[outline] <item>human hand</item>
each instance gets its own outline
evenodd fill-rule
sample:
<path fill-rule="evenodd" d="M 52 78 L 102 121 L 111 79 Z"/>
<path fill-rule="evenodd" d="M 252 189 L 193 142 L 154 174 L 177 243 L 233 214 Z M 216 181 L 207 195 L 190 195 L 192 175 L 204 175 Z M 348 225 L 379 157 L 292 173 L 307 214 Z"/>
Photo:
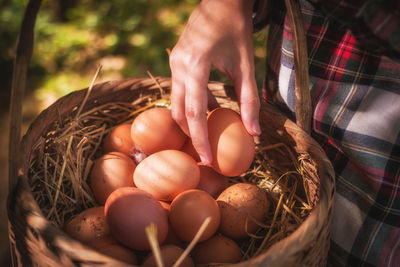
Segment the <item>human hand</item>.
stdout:
<path fill-rule="evenodd" d="M 208 99 L 207 86 L 211 67 L 214 67 L 227 75 L 234 84 L 235 90 L 239 101 L 242 120 L 247 131 L 252 135 L 259 135 L 261 131 L 259 124 L 259 113 L 260 103 L 254 73 L 254 62 L 252 34 L 252 11 L 254 0 L 249 1 L 243 0 L 203 0 L 191 15 L 183 33 L 170 55 L 170 64 L 172 75 L 171 109 L 173 117 L 185 133 L 191 137 L 194 146 L 204 164 L 211 164 L 212 156 L 208 138 L 206 115 Z"/>

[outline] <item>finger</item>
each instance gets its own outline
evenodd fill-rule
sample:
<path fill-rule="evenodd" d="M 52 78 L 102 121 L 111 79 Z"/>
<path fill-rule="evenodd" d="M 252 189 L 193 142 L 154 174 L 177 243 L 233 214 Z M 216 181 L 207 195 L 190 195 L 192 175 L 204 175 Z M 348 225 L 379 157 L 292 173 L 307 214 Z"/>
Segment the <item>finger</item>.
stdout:
<path fill-rule="evenodd" d="M 249 134 L 254 135 L 261 135 L 261 130 L 259 120 L 260 101 L 259 97 L 256 83 L 254 75 L 254 72 L 248 70 L 240 73 L 238 79 L 235 83 L 235 87 L 239 100 L 240 104 L 240 108 L 242 120 L 245 127 Z"/>
<path fill-rule="evenodd" d="M 185 85 L 186 89 L 185 96 L 185 109 L 186 117 L 192 142 L 203 164 L 210 165 L 212 161 L 212 155 L 208 138 L 207 119 L 206 115 L 208 99 L 207 92 L 207 86 L 210 69 L 209 65 L 206 66 L 196 67 L 192 74 L 187 77 Z"/>
<path fill-rule="evenodd" d="M 177 123 L 185 134 L 189 136 L 189 130 L 185 114 L 185 86 L 183 80 L 175 75 L 176 76 L 172 76 L 172 80 L 171 103 L 171 111 L 172 117 Z"/>
<path fill-rule="evenodd" d="M 184 132 L 187 135 L 189 135 L 189 131 L 187 122 L 185 114 L 185 85 L 184 81 L 185 73 L 183 66 L 174 59 L 170 61 L 172 81 L 171 90 L 171 113 L 173 118 Z"/>

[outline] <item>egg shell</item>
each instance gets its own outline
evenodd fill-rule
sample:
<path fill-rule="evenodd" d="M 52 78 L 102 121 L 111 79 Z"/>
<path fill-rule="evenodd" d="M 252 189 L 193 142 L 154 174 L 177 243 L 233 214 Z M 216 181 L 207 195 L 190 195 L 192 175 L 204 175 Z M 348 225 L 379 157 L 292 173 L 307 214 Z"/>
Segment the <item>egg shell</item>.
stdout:
<path fill-rule="evenodd" d="M 164 241 L 168 232 L 168 217 L 166 212 L 159 202 L 153 198 L 150 194 L 140 189 L 133 187 L 124 187 L 116 190 L 110 195 L 105 204 L 105 214 L 113 237 L 123 244 L 131 249 L 145 251 L 150 249 L 150 245 L 145 230 L 146 227 L 153 223 L 157 226 L 157 240 L 161 245 Z"/>
<path fill-rule="evenodd" d="M 228 178 L 225 176 L 216 172 L 214 169 L 208 166 L 203 165 L 199 165 L 200 175 L 200 180 L 198 185 L 197 188 L 198 189 L 205 191 L 215 198 L 217 198 L 222 191 L 226 189 L 229 185 Z"/>
<path fill-rule="evenodd" d="M 130 156 L 134 153 L 134 144 L 131 135 L 131 123 L 124 123 L 117 126 L 111 129 L 109 133 L 104 140 L 103 147 L 103 153 L 116 152 L 120 152 Z"/>
<path fill-rule="evenodd" d="M 169 224 L 168 233 L 166 238 L 164 242 L 165 245 L 170 244 L 170 245 L 174 245 L 179 247 L 184 248 L 187 246 L 187 242 L 186 242 L 180 238 L 178 236 L 175 232 L 170 222 Z"/>
<path fill-rule="evenodd" d="M 149 156 L 138 164 L 134 173 L 134 182 L 137 187 L 153 195 L 158 200 L 171 201 L 180 193 L 186 190 L 196 188 L 199 182 L 200 176 L 200 171 L 198 165 L 190 156 L 183 152 L 176 150 L 162 150 L 164 151 L 157 152 Z"/>
<path fill-rule="evenodd" d="M 182 255 L 184 251 L 182 248 L 172 245 L 165 245 L 161 247 L 160 248 L 161 258 L 162 258 L 164 265 L 164 267 L 172 267 L 174 264 L 179 258 Z M 142 267 L 153 267 L 157 266 L 156 260 L 153 254 L 151 253 L 144 261 L 142 265 Z M 190 256 L 186 256 L 182 263 L 178 266 L 183 267 L 194 267 L 195 265 L 193 261 Z"/>
<path fill-rule="evenodd" d="M 261 227 L 255 222 L 263 222 L 264 219 L 268 212 L 269 206 L 269 202 L 264 191 L 255 185 L 248 183 L 239 183 L 232 185 L 223 191 L 217 199 L 217 202 L 220 208 L 221 214 L 221 221 L 219 229 L 220 232 L 228 237 L 235 239 L 240 239 L 248 237 L 248 233 L 254 233 Z"/>
<path fill-rule="evenodd" d="M 170 244 L 178 246 L 183 248 L 186 246 L 186 242 L 185 242 L 178 237 L 174 231 L 169 221 L 168 224 L 168 233 L 166 238 L 164 242 L 165 245 Z M 163 201 L 159 201 L 162 206 L 169 217 L 170 206 L 170 203 L 168 202 Z"/>
<path fill-rule="evenodd" d="M 121 187 L 125 187 L 134 186 L 133 179 L 133 175 L 136 165 L 130 157 L 120 152 L 112 152 L 105 154 L 100 158 L 96 160 L 92 169 L 90 177 L 91 187 L 96 200 L 100 205 L 104 205 L 107 198 L 113 191 Z"/>
<path fill-rule="evenodd" d="M 196 162 L 200 162 L 201 160 L 199 155 L 193 145 L 192 142 L 191 138 L 188 137 L 186 140 L 186 141 L 181 149 L 182 152 L 184 152 L 192 157 Z"/>
<path fill-rule="evenodd" d="M 163 201 L 159 201 L 159 202 L 166 212 L 168 215 L 169 213 L 170 207 L 170 203 L 168 202 Z"/>
<path fill-rule="evenodd" d="M 236 243 L 236 242 L 229 238 L 221 235 L 215 235 L 207 240 L 196 245 L 191 254 L 196 264 L 226 263 L 236 263 L 240 261 L 243 255 L 241 249 Z"/>
<path fill-rule="evenodd" d="M 91 243 L 91 247 L 95 249 L 96 250 L 100 249 L 106 246 L 108 246 L 112 244 L 118 244 L 118 242 L 111 234 L 106 237 L 95 241 Z"/>
<path fill-rule="evenodd" d="M 212 217 L 210 222 L 201 236 L 199 242 L 203 241 L 211 237 L 216 231 L 220 223 L 220 213 L 218 205 L 213 197 L 204 191 L 196 189 L 192 189 L 183 192 L 174 199 L 171 204 L 169 216 L 169 220 L 174 231 L 180 239 L 189 242 L 193 239 L 196 234 L 207 217 Z"/>
<path fill-rule="evenodd" d="M 98 247 L 96 250 L 101 253 L 123 262 L 134 265 L 136 265 L 138 262 L 137 258 L 134 252 L 134 251 L 131 250 L 117 243 L 111 243 Z"/>
<path fill-rule="evenodd" d="M 105 217 L 104 212 L 104 206 L 97 206 L 85 210 L 80 213 L 76 216 L 69 220 L 64 227 L 64 231 L 71 237 L 81 242 L 90 246 L 94 243 L 110 238 L 110 229 Z"/>
<path fill-rule="evenodd" d="M 232 110 L 227 108 L 218 108 L 209 113 L 207 119 L 208 133 L 213 159 L 211 165 L 216 171 L 226 176 L 231 177 L 240 175 L 249 168 L 253 160 L 255 152 L 255 145 L 253 137 L 247 132 L 242 122 L 239 114 Z"/>
<path fill-rule="evenodd" d="M 136 148 L 148 155 L 150 155 L 158 151 L 171 149 L 178 150 L 182 147 L 186 139 L 186 135 L 184 133 L 173 119 L 170 110 L 166 108 L 151 108 L 139 114 L 133 121 L 131 129 L 131 136 Z"/>

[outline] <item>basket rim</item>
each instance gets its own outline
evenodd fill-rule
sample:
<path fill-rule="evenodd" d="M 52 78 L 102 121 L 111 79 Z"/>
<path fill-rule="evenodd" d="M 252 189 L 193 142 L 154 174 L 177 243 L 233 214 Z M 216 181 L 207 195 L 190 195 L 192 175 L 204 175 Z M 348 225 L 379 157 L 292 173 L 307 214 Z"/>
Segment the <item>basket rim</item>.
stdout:
<path fill-rule="evenodd" d="M 260 112 L 273 112 L 274 116 L 284 120 L 284 126 L 287 131 L 296 131 L 296 138 L 304 138 L 315 150 L 315 148 L 326 157 L 317 160 L 321 172 L 320 177 L 320 196 L 310 215 L 306 219 L 292 234 L 276 243 L 265 252 L 251 259 L 255 262 L 260 262 L 269 257 L 271 262 L 277 258 L 282 257 L 284 251 L 282 247 L 295 253 L 301 251 L 301 245 L 295 240 L 315 239 L 320 230 L 328 224 L 329 227 L 330 222 L 325 222 L 331 218 L 329 213 L 332 210 L 334 186 L 334 174 L 333 167 L 323 151 L 315 140 L 292 121 L 279 111 L 270 102 L 264 102 Z M 18 177 L 14 178 L 27 181 L 28 177 L 25 171 L 31 155 L 29 151 L 32 147 L 35 141 L 35 136 L 39 137 L 45 127 L 37 123 L 43 120 L 47 120 L 51 117 L 55 118 L 60 107 L 68 107 L 72 108 L 76 103 L 70 99 L 83 99 L 88 88 L 72 92 L 60 98 L 46 109 L 41 112 L 31 124 L 22 139 L 19 151 L 19 159 L 20 165 L 18 169 Z M 105 92 L 110 93 L 117 92 L 120 88 L 128 86 L 134 89 L 141 86 L 148 86 L 155 90 L 159 90 L 158 85 L 163 88 L 167 88 L 171 86 L 171 81 L 169 77 L 156 77 L 157 85 L 154 79 L 146 78 L 128 78 L 120 80 L 108 81 L 96 84 L 93 89 L 89 98 L 94 99 Z M 226 91 L 227 88 L 232 88 L 231 86 L 218 82 L 209 82 L 209 88 Z M 8 216 L 15 216 L 12 206 L 19 204 L 11 201 L 7 204 L 9 213 Z M 16 188 L 11 192 L 9 192 L 9 199 L 15 199 Z M 232 265 L 233 266 L 246 266 L 247 261 Z M 65 237 L 67 240 L 77 242 L 71 238 Z M 40 216 L 44 216 L 40 213 L 40 207 L 39 210 Z M 310 153 L 315 153 L 311 149 Z M 32 190 L 28 193 L 32 194 Z"/>

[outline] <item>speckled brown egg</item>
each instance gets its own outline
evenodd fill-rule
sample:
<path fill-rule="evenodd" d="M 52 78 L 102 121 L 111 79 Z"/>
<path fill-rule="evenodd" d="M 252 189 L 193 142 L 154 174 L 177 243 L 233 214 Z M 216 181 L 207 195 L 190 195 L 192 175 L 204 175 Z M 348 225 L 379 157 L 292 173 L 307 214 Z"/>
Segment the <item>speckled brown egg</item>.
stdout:
<path fill-rule="evenodd" d="M 247 237 L 249 233 L 254 233 L 261 227 L 256 222 L 263 222 L 264 219 L 268 212 L 269 206 L 269 202 L 264 191 L 255 185 L 248 183 L 239 183 L 232 185 L 223 191 L 217 199 L 217 202 L 220 208 L 221 214 L 221 222 L 219 227 L 219 231 L 228 237 L 235 239 L 241 239 Z"/>
<path fill-rule="evenodd" d="M 101 241 L 110 238 L 110 229 L 105 217 L 104 212 L 104 206 L 98 206 L 96 207 L 90 208 L 83 211 L 76 216 L 69 220 L 64 227 L 64 231 L 71 237 L 81 242 L 91 246 L 93 243 Z"/>

